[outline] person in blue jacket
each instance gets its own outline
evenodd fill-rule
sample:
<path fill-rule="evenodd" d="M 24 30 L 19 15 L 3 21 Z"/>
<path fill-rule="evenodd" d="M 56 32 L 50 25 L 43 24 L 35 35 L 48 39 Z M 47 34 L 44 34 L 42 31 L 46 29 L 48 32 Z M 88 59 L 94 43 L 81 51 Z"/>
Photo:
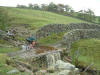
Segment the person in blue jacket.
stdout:
<path fill-rule="evenodd" d="M 34 36 L 32 36 L 34 35 L 30 36 L 27 38 L 26 39 L 29 44 L 29 47 L 32 49 L 34 46 L 36 42 L 35 43 L 36 40 Z"/>

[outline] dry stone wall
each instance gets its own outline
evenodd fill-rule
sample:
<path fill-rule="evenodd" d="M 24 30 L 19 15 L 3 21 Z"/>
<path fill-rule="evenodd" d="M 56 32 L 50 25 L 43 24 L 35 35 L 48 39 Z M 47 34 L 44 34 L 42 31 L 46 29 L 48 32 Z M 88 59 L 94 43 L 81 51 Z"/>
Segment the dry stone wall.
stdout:
<path fill-rule="evenodd" d="M 62 40 L 62 44 L 67 46 L 67 50 L 69 50 L 71 47 L 72 43 L 76 41 L 81 39 L 94 38 L 100 38 L 100 30 L 98 29 L 75 29 L 65 34 Z"/>
<path fill-rule="evenodd" d="M 36 33 L 36 38 L 39 39 L 43 37 L 45 37 L 53 33 L 66 32 L 67 32 L 74 29 L 100 29 L 100 26 L 98 25 L 85 23 L 72 23 L 70 24 L 50 24 L 43 27 L 39 29 Z"/>
<path fill-rule="evenodd" d="M 72 23 L 70 24 L 53 24 L 47 25 L 38 30 L 36 34 L 37 39 L 39 39 L 43 37 L 45 37 L 53 33 L 65 32 L 65 34 L 62 40 L 62 44 L 67 46 L 67 49 L 70 49 L 72 43 L 76 41 L 81 39 L 94 38 L 100 38 L 100 25 L 93 24 L 83 23 Z"/>

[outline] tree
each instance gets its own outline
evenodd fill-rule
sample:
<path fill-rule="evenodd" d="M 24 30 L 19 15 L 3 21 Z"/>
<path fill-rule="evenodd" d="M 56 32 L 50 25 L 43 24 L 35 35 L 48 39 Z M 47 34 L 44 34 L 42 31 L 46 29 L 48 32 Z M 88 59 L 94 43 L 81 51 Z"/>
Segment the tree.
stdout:
<path fill-rule="evenodd" d="M 55 5 L 52 1 L 48 6 L 48 11 L 57 12 L 57 8 L 56 3 Z"/>
<path fill-rule="evenodd" d="M 100 25 L 100 15 L 98 18 L 98 22 Z"/>
<path fill-rule="evenodd" d="M 72 8 L 70 11 L 70 15 L 74 17 L 74 14 L 75 12 Z"/>
<path fill-rule="evenodd" d="M 6 11 L 7 10 L 1 7 L 0 8 L 0 29 L 5 30 L 6 30 L 6 28 L 9 24 L 9 19 L 8 12 Z"/>
<path fill-rule="evenodd" d="M 41 10 L 47 11 L 48 9 L 48 5 L 44 4 L 41 4 Z"/>
<path fill-rule="evenodd" d="M 28 7 L 24 5 L 19 5 L 18 3 L 17 8 L 28 8 Z"/>
<path fill-rule="evenodd" d="M 94 12 L 90 9 L 87 10 L 88 17 L 88 21 L 93 22 L 95 21 L 95 16 Z"/>
<path fill-rule="evenodd" d="M 33 9 L 33 4 L 30 3 L 28 6 L 29 9 Z"/>
<path fill-rule="evenodd" d="M 41 9 L 40 8 L 38 4 L 34 4 L 33 7 L 33 9 L 37 10 Z"/>
<path fill-rule="evenodd" d="M 84 10 L 80 10 L 79 12 L 78 10 L 78 18 L 83 19 L 84 19 Z"/>
<path fill-rule="evenodd" d="M 78 18 L 91 22 L 94 22 L 95 20 L 95 16 L 94 12 L 90 9 L 86 10 L 80 10 L 78 13 Z"/>
<path fill-rule="evenodd" d="M 57 11 L 61 13 L 65 12 L 64 11 L 64 5 L 62 4 L 58 4 L 57 7 Z"/>
<path fill-rule="evenodd" d="M 72 9 L 69 5 L 65 5 L 64 7 L 66 11 L 66 12 L 70 12 L 71 8 Z"/>

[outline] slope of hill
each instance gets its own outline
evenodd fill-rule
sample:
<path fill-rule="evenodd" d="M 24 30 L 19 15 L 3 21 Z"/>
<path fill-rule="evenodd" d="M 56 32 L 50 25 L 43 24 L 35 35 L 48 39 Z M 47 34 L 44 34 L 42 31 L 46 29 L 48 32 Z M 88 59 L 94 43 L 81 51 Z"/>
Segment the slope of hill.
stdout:
<path fill-rule="evenodd" d="M 12 29 L 17 29 L 17 32 L 23 36 L 16 36 L 16 39 L 20 41 L 26 40 L 24 39 L 27 37 L 27 33 L 26 35 L 25 33 L 29 32 L 28 31 L 33 33 L 39 28 L 42 26 L 49 24 L 56 23 L 66 24 L 71 23 L 75 23 L 86 22 L 84 21 L 70 17 L 57 14 L 45 11 L 36 10 L 26 9 L 17 8 L 11 7 L 0 7 L 5 9 L 6 9 L 6 10 L 11 18 L 11 23 L 10 27 L 12 27 Z M 24 27 L 22 26 L 28 26 L 28 28 Z M 0 43 L 2 43 L 2 39 L 1 42 Z M 30 35 L 29 33 L 28 36 Z M 24 36 L 23 34 L 24 33 Z"/>
<path fill-rule="evenodd" d="M 58 14 L 45 11 L 36 10 L 28 9 L 17 8 L 11 7 L 1 7 L 5 9 L 6 9 L 8 13 L 11 18 L 10 22 L 11 20 L 11 26 L 9 26 L 13 28 L 11 29 L 17 29 L 18 32 L 21 33 L 19 32 L 27 33 L 27 31 L 32 32 L 32 34 L 39 28 L 45 25 L 49 24 L 58 23 L 58 24 L 61 23 L 62 24 L 75 23 L 86 22 L 75 18 L 70 17 L 61 15 Z M 27 37 L 16 37 L 17 39 L 21 41 L 22 40 L 26 38 Z M 27 26 L 28 28 L 23 27 L 23 26 Z M 25 36 L 30 36 L 28 35 L 24 34 L 26 35 L 22 35 L 24 36 L 27 35 Z"/>
<path fill-rule="evenodd" d="M 28 25 L 31 29 L 31 30 L 35 31 L 34 30 L 39 28 L 42 26 L 43 26 L 47 24 L 56 23 L 66 24 L 71 23 L 75 23 L 86 22 L 78 19 L 77 19 L 66 16 L 59 15 L 54 13 L 43 11 L 36 10 L 24 9 L 15 8 L 5 7 L 6 8 L 8 12 L 10 17 L 12 18 L 11 23 L 11 27 L 15 27 L 13 26 L 19 27 L 19 28 L 18 32 L 19 31 L 25 28 L 21 27 L 21 25 Z M 2 47 L 4 48 L 0 48 L 0 61 L 3 61 L 1 62 L 0 63 L 0 74 L 5 75 L 6 73 L 7 72 L 13 68 L 14 67 L 9 66 L 5 66 L 6 62 L 4 61 L 6 61 L 6 57 L 7 57 L 5 54 L 5 53 L 19 50 L 19 47 L 18 49 L 16 48 L 8 48 Z M 48 38 L 48 37 L 45 39 L 43 39 L 43 41 L 44 43 L 44 40 L 48 40 L 51 38 L 55 37 L 57 35 L 53 34 L 52 33 L 51 37 Z M 58 40 L 60 39 L 61 41 L 61 37 L 59 37 L 59 35 L 56 37 L 60 38 Z M 61 32 L 60 36 L 63 36 Z M 48 43 L 52 43 L 52 41 L 51 41 Z M 54 42 L 58 41 L 56 40 L 57 41 L 53 40 Z M 25 74 L 27 73 L 23 74 L 23 75 L 27 75 Z M 49 42 L 47 41 L 45 41 L 45 42 Z M 4 43 L 3 45 L 5 46 Z M 15 74 L 18 75 L 20 74 Z M 1 45 L 1 41 L 0 43 Z M 5 58 L 2 58 L 3 57 Z"/>
<path fill-rule="evenodd" d="M 84 22 L 84 21 L 77 19 L 66 16 L 64 16 L 53 13 L 45 11 L 34 10 L 28 9 L 13 8 L 9 8 L 11 7 L 7 8 L 7 10 L 9 14 L 9 16 L 13 18 L 11 22 L 14 24 L 21 24 L 19 25 L 24 24 L 28 24 L 33 28 L 37 28 L 47 24 L 55 23 L 59 23 L 63 24 L 64 22 L 64 24 L 71 23 L 75 23 Z"/>

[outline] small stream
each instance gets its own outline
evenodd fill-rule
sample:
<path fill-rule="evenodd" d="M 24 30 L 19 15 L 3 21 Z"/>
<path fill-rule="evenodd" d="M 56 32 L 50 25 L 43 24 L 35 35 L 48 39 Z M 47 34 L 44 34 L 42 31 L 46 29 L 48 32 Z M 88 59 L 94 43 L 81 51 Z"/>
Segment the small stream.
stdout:
<path fill-rule="evenodd" d="M 60 52 L 56 52 L 58 53 L 54 53 L 46 55 L 47 59 L 47 63 L 48 67 L 53 66 L 55 65 L 57 60 L 61 60 Z"/>

